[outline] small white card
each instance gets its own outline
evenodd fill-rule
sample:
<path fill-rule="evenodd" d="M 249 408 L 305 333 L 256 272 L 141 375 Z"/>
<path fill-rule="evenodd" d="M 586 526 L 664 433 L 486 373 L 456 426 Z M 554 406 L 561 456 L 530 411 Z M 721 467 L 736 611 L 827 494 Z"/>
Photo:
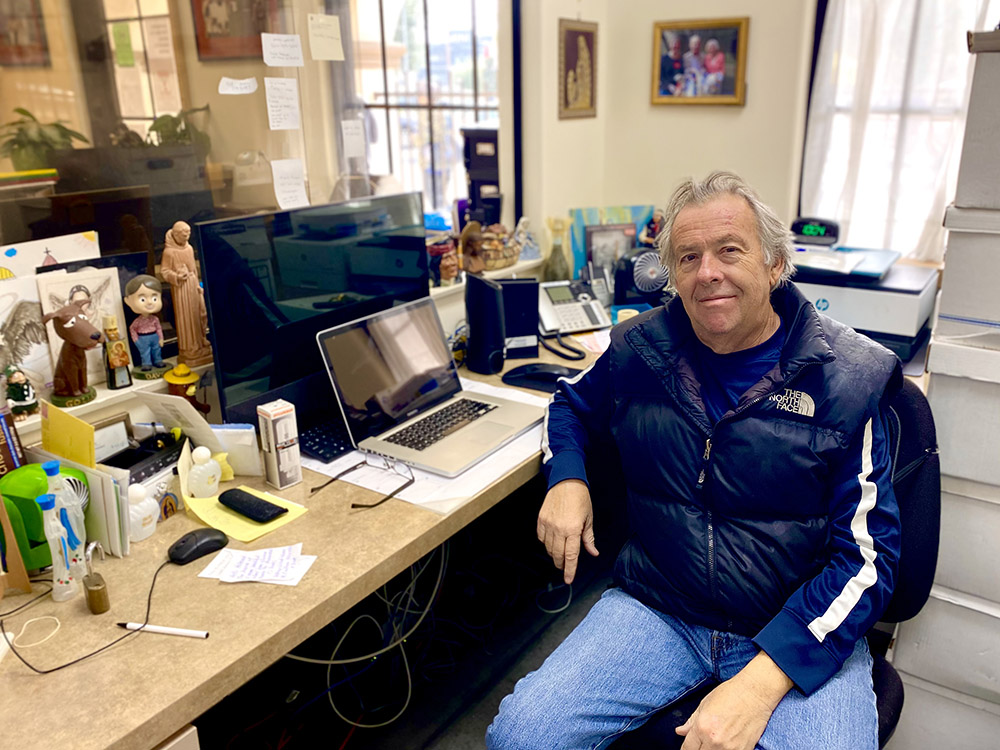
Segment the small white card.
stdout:
<path fill-rule="evenodd" d="M 300 128 L 300 118 L 299 99 L 296 80 L 292 78 L 276 78 L 264 77 L 269 125 L 271 130 L 296 130 Z"/>
<path fill-rule="evenodd" d="M 359 120 L 345 120 L 341 122 L 344 146 L 344 156 L 347 158 L 364 158 L 366 154 L 366 143 L 364 125 L 363 121 Z"/>
<path fill-rule="evenodd" d="M 263 59 L 266 65 L 273 67 L 303 67 L 304 63 L 300 36 L 296 34 L 283 34 L 261 33 Z"/>
<path fill-rule="evenodd" d="M 313 60 L 322 61 L 343 61 L 345 58 L 342 43 L 340 23 L 339 17 L 335 15 L 313 14 L 308 14 L 309 39 L 311 56 Z"/>
<path fill-rule="evenodd" d="M 251 94 L 257 91 L 258 85 L 256 77 L 241 79 L 234 79 L 226 77 L 221 77 L 218 86 L 218 93 L 221 95 L 244 95 Z"/>
<path fill-rule="evenodd" d="M 310 205 L 304 182 L 304 167 L 301 159 L 285 159 L 283 160 L 271 160 L 271 166 L 275 196 L 280 209 L 287 210 Z"/>

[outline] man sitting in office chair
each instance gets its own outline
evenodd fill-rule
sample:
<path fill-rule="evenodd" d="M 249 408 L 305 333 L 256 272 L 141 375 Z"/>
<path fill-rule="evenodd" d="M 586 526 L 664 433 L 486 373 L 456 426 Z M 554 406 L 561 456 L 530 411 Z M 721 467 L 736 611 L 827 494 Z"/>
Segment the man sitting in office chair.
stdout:
<path fill-rule="evenodd" d="M 581 547 L 598 555 L 584 457 L 590 444 L 608 434 L 618 446 L 626 487 L 630 537 L 615 563 L 615 584 L 538 670 L 520 680 L 486 733 L 489 748 L 601 748 L 702 684 L 719 681 L 678 733 L 685 736 L 683 749 L 736 748 L 855 750 L 877 747 L 877 719 L 865 633 L 882 612 L 892 591 L 899 546 L 898 510 L 892 486 L 885 404 L 902 382 L 899 361 L 888 350 L 817 312 L 790 282 L 791 235 L 744 181 L 729 172 L 683 182 L 669 201 L 659 248 L 677 298 L 613 328 L 610 349 L 576 380 L 562 384 L 549 406 L 542 452 L 549 489 L 538 517 L 537 533 L 567 583 L 574 579 Z"/>

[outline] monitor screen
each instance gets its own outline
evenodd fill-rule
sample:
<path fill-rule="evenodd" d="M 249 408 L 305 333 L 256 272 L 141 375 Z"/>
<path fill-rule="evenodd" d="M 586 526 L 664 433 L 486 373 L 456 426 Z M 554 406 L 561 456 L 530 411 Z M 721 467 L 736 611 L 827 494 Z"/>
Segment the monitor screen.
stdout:
<path fill-rule="evenodd" d="M 429 280 L 421 193 L 364 198 L 337 204 L 268 213 L 198 224 L 197 247 L 202 256 L 203 276 L 220 401 L 227 421 L 256 423 L 256 405 L 282 397 L 297 405 L 300 424 L 321 412 L 339 413 L 316 343 L 317 332 L 429 294 Z"/>
<path fill-rule="evenodd" d="M 135 186 L 0 200 L 0 246 L 88 231 L 96 229 L 102 256 L 123 253 L 148 253 L 150 262 L 148 272 L 152 269 L 153 232 L 152 228 L 150 191 L 148 186 Z"/>

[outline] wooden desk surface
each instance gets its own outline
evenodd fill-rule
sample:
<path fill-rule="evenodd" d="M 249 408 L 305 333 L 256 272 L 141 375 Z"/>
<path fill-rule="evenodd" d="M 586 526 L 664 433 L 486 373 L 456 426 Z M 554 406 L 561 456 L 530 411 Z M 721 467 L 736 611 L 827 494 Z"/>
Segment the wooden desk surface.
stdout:
<path fill-rule="evenodd" d="M 309 507 L 307 514 L 250 544 L 230 541 L 235 549 L 257 549 L 303 543 L 303 553 L 319 556 L 298 586 L 222 582 L 197 577 L 213 557 L 209 556 L 182 567 L 169 564 L 160 572 L 152 599 L 150 623 L 209 631 L 207 640 L 143 633 L 131 637 L 93 658 L 46 676 L 32 673 L 11 653 L 0 664 L 0 734 L 4 748 L 150 748 L 163 741 L 474 520 L 538 473 L 541 457 L 536 454 L 459 508 L 445 516 L 393 499 L 375 509 L 350 510 L 351 501 L 370 502 L 375 493 L 338 481 L 309 498 L 309 489 L 327 478 L 305 470 L 303 483 L 276 494 Z M 3 620 L 6 631 L 17 633 L 29 618 L 56 614 L 63 624 L 52 640 L 20 652 L 39 670 L 57 666 L 100 647 L 125 633 L 114 623 L 143 620 L 151 578 L 173 542 L 200 523 L 181 512 L 159 525 L 153 537 L 133 545 L 129 557 L 94 563 L 107 582 L 112 609 L 101 615 L 90 615 L 83 595 L 60 605 L 47 598 Z M 50 632 L 51 620 L 32 625 L 21 639 L 29 643 Z M 0 612 L 7 612 L 31 598 L 21 594 L 0 600 Z M 226 483 L 223 489 L 242 483 L 265 487 L 262 480 Z M 526 361 L 512 360 L 506 370 Z M 544 352 L 543 360 L 559 361 Z"/>

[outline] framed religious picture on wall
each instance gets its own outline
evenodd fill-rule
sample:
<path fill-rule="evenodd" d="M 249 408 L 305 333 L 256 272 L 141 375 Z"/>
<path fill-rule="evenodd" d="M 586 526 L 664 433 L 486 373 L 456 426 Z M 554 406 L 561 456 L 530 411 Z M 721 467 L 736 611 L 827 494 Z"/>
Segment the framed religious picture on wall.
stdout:
<path fill-rule="evenodd" d="M 596 117 L 597 24 L 566 19 L 559 19 L 559 96 L 558 115 L 559 119 L 587 117 Z"/>
<path fill-rule="evenodd" d="M 199 60 L 205 61 L 244 58 L 262 58 L 261 32 L 274 33 L 278 31 L 277 14 L 277 0 L 191 0 Z"/>
<path fill-rule="evenodd" d="M 0 66 L 36 66 L 47 67 L 50 63 L 48 45 L 40 0 L 0 0 Z"/>
<path fill-rule="evenodd" d="M 651 98 L 651 104 L 716 104 L 745 105 L 746 60 L 749 17 L 736 18 L 654 23 Z"/>

